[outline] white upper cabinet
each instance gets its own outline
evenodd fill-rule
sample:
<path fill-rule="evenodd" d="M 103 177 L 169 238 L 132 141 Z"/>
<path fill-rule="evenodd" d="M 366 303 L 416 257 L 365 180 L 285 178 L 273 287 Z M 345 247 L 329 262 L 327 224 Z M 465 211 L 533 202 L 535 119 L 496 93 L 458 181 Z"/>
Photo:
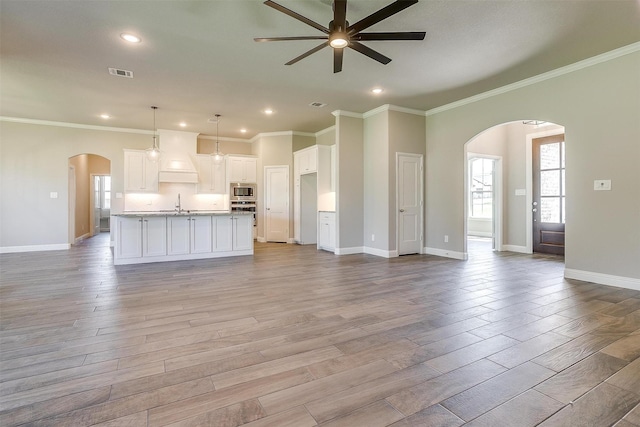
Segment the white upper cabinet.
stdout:
<path fill-rule="evenodd" d="M 257 159 L 254 157 L 228 156 L 227 164 L 229 172 L 229 182 L 244 183 L 257 183 Z"/>
<path fill-rule="evenodd" d="M 318 168 L 318 146 L 313 146 L 305 149 L 300 150 L 295 153 L 297 157 L 298 163 L 298 169 L 297 171 L 300 175 L 317 172 Z"/>
<path fill-rule="evenodd" d="M 147 159 L 146 151 L 142 150 L 124 150 L 124 170 L 125 192 L 141 192 L 158 193 L 158 164 Z"/>
<path fill-rule="evenodd" d="M 208 155 L 197 155 L 196 158 L 198 170 L 198 177 L 197 192 L 201 194 L 226 194 L 228 190 L 226 184 L 226 169 L 224 159 L 216 160 L 214 156 Z"/>

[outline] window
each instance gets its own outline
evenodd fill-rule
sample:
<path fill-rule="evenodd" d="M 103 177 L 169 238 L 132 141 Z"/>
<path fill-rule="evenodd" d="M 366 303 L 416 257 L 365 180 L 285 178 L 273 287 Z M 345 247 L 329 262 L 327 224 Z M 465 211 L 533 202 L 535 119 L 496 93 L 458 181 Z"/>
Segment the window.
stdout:
<path fill-rule="evenodd" d="M 475 218 L 484 218 L 491 219 L 493 215 L 493 178 L 494 160 L 485 158 L 475 158 L 470 160 L 470 183 L 469 187 L 470 191 L 469 216 Z"/>
<path fill-rule="evenodd" d="M 540 221 L 546 223 L 565 223 L 565 161 L 564 142 L 559 142 L 555 143 L 548 143 L 540 145 Z"/>

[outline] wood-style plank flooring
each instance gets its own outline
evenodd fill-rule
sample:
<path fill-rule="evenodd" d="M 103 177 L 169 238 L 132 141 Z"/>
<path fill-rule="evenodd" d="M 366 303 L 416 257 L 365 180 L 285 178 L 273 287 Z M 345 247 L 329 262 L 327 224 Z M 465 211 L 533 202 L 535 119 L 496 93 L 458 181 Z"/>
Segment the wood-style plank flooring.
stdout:
<path fill-rule="evenodd" d="M 368 255 L 335 256 L 311 246 L 255 244 L 255 256 L 113 267 L 107 235 L 98 236 L 64 251 L 1 255 L 0 425 L 65 426 L 359 426 L 640 426 L 640 292 L 563 279 L 563 260 L 559 257 L 490 252 L 480 241 L 472 244 L 469 262 L 422 255 L 386 259 Z"/>

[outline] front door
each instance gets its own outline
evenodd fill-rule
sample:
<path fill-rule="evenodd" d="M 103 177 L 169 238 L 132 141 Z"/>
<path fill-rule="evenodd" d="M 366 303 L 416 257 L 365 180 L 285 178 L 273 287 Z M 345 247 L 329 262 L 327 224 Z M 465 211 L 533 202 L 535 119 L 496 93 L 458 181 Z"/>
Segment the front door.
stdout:
<path fill-rule="evenodd" d="M 397 153 L 397 199 L 398 207 L 397 218 L 398 254 L 403 255 L 421 253 L 422 235 L 422 155 L 412 154 Z"/>
<path fill-rule="evenodd" d="M 267 166 L 265 169 L 265 236 L 267 241 L 272 242 L 288 242 L 289 236 L 289 166 Z"/>
<path fill-rule="evenodd" d="M 533 195 L 532 199 L 533 237 L 533 252 L 564 255 L 565 237 L 565 149 L 564 134 L 560 134 L 541 138 L 533 139 L 532 143 L 533 157 Z"/>

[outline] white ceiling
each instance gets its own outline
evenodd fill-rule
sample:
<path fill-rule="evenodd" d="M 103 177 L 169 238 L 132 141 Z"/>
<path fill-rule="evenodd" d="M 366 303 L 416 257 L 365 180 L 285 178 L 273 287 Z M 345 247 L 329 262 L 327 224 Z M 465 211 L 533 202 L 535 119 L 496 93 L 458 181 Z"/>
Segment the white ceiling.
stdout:
<path fill-rule="evenodd" d="M 426 110 L 549 71 L 635 42 L 640 41 L 640 1 L 538 0 L 425 0 L 372 27 L 368 31 L 427 31 L 425 41 L 364 42 L 393 60 L 384 66 L 354 51 L 346 49 L 342 73 L 332 74 L 332 52 L 328 47 L 289 67 L 283 64 L 320 43 L 316 41 L 255 43 L 253 37 L 320 35 L 318 31 L 254 0 L 166 1 L 0 0 L 0 116 L 151 130 L 153 123 L 152 105 L 157 105 L 157 128 L 177 129 L 181 120 L 189 124 L 184 130 L 215 136 L 215 125 L 206 121 L 216 113 L 222 114 L 219 136 L 249 138 L 260 132 L 285 131 L 317 132 L 334 124 L 333 110 L 344 110 L 362 113 L 384 104 Z M 281 4 L 326 26 L 333 14 L 330 0 L 275 0 Z M 348 0 L 347 19 L 353 23 L 387 5 L 392 0 Z M 108 66 L 134 71 L 133 80 L 109 75 Z M 127 44 L 118 35 L 129 31 L 142 37 L 140 45 Z M 385 89 L 381 95 L 371 95 L 370 90 L 377 85 Z M 327 103 L 325 108 L 309 107 L 310 102 Z M 262 111 L 269 106 L 276 112 L 268 117 Z M 104 112 L 114 116 L 106 121 L 98 116 Z M 243 126 L 249 131 L 245 135 L 238 132 Z"/>

